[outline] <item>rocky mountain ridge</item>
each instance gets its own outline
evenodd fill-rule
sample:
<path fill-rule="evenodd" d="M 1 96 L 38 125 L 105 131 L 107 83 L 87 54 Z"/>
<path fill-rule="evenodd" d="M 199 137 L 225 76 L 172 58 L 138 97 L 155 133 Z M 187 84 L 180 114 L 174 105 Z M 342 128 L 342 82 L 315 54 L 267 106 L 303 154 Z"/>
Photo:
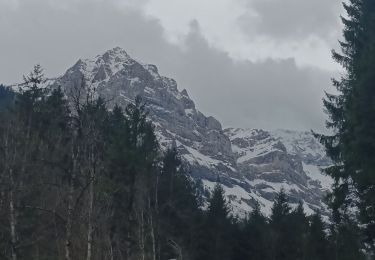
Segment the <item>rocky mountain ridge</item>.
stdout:
<path fill-rule="evenodd" d="M 60 77 L 47 83 L 53 86 L 60 86 L 68 96 L 80 91 L 90 91 L 110 102 L 109 106 L 116 104 L 125 106 L 140 96 L 146 104 L 150 119 L 154 123 L 157 136 L 162 147 L 176 146 L 184 161 L 192 177 L 201 181 L 205 189 L 210 190 L 218 179 L 222 183 L 235 213 L 243 215 L 254 207 L 258 201 L 263 212 L 268 215 L 276 193 L 282 188 L 286 191 L 293 204 L 303 200 L 307 214 L 316 211 L 327 212 L 323 199 L 331 184 L 331 179 L 320 172 L 320 168 L 327 167 L 331 163 L 325 155 L 323 147 L 315 140 L 311 133 L 281 130 L 275 131 L 267 131 L 259 129 L 245 129 L 235 128 L 223 129 L 219 121 L 210 116 L 206 116 L 198 110 L 186 90 L 179 91 L 175 80 L 160 75 L 156 66 L 139 62 L 133 59 L 122 49 L 117 47 L 97 56 L 93 59 L 81 59 Z M 87 86 L 86 90 L 81 88 Z"/>

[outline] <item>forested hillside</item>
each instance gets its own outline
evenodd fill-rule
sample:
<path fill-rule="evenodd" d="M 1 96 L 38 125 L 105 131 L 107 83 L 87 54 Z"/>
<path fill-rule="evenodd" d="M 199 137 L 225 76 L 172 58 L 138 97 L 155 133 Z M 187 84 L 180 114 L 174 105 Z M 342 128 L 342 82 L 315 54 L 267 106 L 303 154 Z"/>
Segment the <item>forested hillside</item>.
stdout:
<path fill-rule="evenodd" d="M 159 147 L 152 124 L 147 118 L 147 111 L 140 99 L 123 109 L 117 106 L 110 110 L 106 106 L 106 100 L 96 96 L 92 90 L 83 84 L 80 91 L 67 98 L 59 88 L 46 88 L 41 68 L 37 65 L 17 92 L 1 86 L 0 165 L 0 209 L 0 256 L 4 259 L 138 259 L 223 259 L 362 259 L 355 234 L 356 230 L 347 226 L 339 230 L 328 231 L 330 226 L 323 222 L 319 214 L 308 217 L 304 213 L 302 204 L 295 209 L 291 208 L 283 191 L 279 193 L 273 205 L 269 219 L 263 216 L 258 206 L 243 219 L 236 219 L 231 212 L 231 205 L 227 203 L 223 188 L 218 183 L 206 203 L 202 198 L 204 191 L 200 184 L 190 178 L 174 147 L 164 152 Z"/>
<path fill-rule="evenodd" d="M 333 135 L 314 134 L 325 147 L 330 160 L 320 153 L 321 147 L 306 133 L 297 138 L 295 134 L 283 131 L 271 133 L 260 130 L 226 129 L 225 133 L 218 121 L 199 112 L 185 91 L 179 92 L 175 81 L 159 75 L 155 66 L 138 63 L 117 47 L 92 61 L 79 61 L 61 77 L 47 85 L 41 66 L 36 66 L 17 88 L 0 87 L 0 259 L 51 260 L 184 260 L 351 260 L 374 259 L 375 251 L 375 134 L 374 66 L 375 62 L 375 3 L 370 0 L 349 0 L 343 4 L 348 16 L 342 18 L 344 29 L 340 52 L 333 51 L 333 58 L 344 67 L 345 73 L 332 83 L 337 89 L 336 94 L 327 94 L 323 104 L 329 117 L 327 125 Z M 320 214 L 323 191 L 332 190 L 327 199 L 329 210 L 324 211 L 325 221 Z M 324 166 L 328 177 L 316 172 L 319 166 Z M 245 211 L 240 219 L 232 210 L 236 208 Z M 274 197 L 276 189 L 286 182 L 288 190 L 281 189 Z M 138 93 L 143 93 L 151 105 L 147 106 Z M 286 140 L 287 148 L 280 140 Z"/>

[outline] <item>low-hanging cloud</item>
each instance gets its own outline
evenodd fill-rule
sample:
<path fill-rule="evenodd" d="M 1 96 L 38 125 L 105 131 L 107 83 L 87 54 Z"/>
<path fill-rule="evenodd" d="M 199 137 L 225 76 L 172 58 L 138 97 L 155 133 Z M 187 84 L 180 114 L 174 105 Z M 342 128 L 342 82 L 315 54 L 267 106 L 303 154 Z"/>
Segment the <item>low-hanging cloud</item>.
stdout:
<path fill-rule="evenodd" d="M 116 1 L 87 0 L 79 1 L 69 0 L 73 3 L 57 6 L 51 1 L 32 0 L 20 2 L 13 6 L 0 3 L 1 16 L 0 31 L 2 38 L 0 42 L 0 82 L 10 83 L 20 80 L 22 74 L 26 74 L 35 63 L 41 63 L 45 68 L 48 76 L 60 75 L 79 58 L 92 57 L 114 46 L 123 47 L 132 56 L 142 61 L 157 64 L 161 73 L 176 79 L 180 89 L 186 88 L 199 109 L 203 112 L 215 116 L 222 121 L 224 126 L 271 128 L 287 128 L 304 130 L 313 129 L 323 130 L 325 116 L 322 111 L 322 101 L 323 91 L 329 87 L 331 73 L 309 67 L 299 68 L 293 59 L 274 60 L 270 59 L 261 62 L 235 61 L 225 52 L 211 46 L 202 34 L 196 21 L 180 47 L 166 40 L 165 31 L 157 19 L 145 16 L 140 9 L 129 5 L 125 8 Z"/>
<path fill-rule="evenodd" d="M 239 18 L 239 22 L 243 31 L 247 33 L 251 36 L 254 36 L 254 33 L 263 35 L 280 40 L 303 40 L 310 36 L 315 36 L 328 41 L 336 40 L 339 26 L 339 15 L 341 11 L 341 0 L 316 0 L 312 1 L 306 0 L 244 0 L 240 0 L 246 8 L 247 12 Z"/>
<path fill-rule="evenodd" d="M 193 30 L 188 36 L 186 40 L 187 49 L 181 58 L 185 60 L 169 70 L 176 74 L 182 86 L 189 86 L 190 92 L 203 110 L 217 115 L 226 125 L 237 126 L 272 128 L 323 129 L 325 115 L 321 112 L 323 92 L 330 86 L 330 73 L 315 68 L 299 68 L 293 59 L 276 60 L 270 59 L 261 62 L 239 61 L 232 60 L 226 53 L 210 47 L 199 32 Z"/>

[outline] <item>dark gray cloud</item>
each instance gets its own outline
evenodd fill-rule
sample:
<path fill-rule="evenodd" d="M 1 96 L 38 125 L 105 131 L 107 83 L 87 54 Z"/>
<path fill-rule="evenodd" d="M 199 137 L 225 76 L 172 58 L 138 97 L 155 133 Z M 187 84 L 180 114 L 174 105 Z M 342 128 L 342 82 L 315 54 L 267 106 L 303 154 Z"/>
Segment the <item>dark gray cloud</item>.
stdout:
<path fill-rule="evenodd" d="M 184 40 L 183 47 L 172 44 L 165 40 L 164 30 L 157 20 L 143 15 L 139 9 L 118 9 L 117 5 L 102 1 L 81 1 L 68 7 L 50 5 L 40 0 L 24 1 L 17 8 L 4 5 L 6 11 L 0 7 L 0 35 L 0 81 L 7 83 L 17 81 L 36 63 L 41 63 L 46 69 L 47 75 L 52 76 L 61 74 L 79 58 L 92 57 L 114 46 L 120 46 L 127 50 L 130 55 L 142 61 L 157 64 L 161 73 L 176 79 L 180 89 L 186 88 L 201 111 L 207 114 L 216 116 L 226 126 L 269 128 L 322 129 L 324 122 L 321 99 L 323 95 L 323 90 L 329 87 L 331 73 L 307 67 L 303 68 L 297 67 L 293 59 L 277 60 L 270 59 L 263 62 L 235 61 L 224 51 L 211 47 L 201 33 L 197 21 L 191 26 L 191 30 Z"/>
<path fill-rule="evenodd" d="M 239 126 L 273 128 L 323 129 L 325 115 L 322 112 L 322 100 L 324 89 L 329 89 L 331 73 L 311 68 L 298 68 L 293 59 L 279 60 L 268 59 L 262 62 L 234 61 L 225 53 L 209 46 L 199 33 L 199 31 L 191 31 L 186 40 L 187 49 L 182 58 L 183 62 L 178 63 L 176 67 L 167 69 L 176 75 L 181 85 L 188 86 L 192 95 L 202 109 L 218 116 L 226 125 Z"/>
<path fill-rule="evenodd" d="M 309 36 L 314 35 L 327 40 L 336 40 L 339 26 L 339 16 L 341 9 L 341 0 L 255 0 L 240 0 L 247 8 L 247 12 L 238 19 L 243 30 L 251 36 L 262 34 L 277 39 L 303 39 Z"/>
<path fill-rule="evenodd" d="M 162 48 L 169 48 L 163 37 L 163 29 L 156 20 L 142 16 L 137 10 L 129 8 L 125 10 L 120 8 L 111 1 L 93 1 L 89 0 L 75 1 L 66 0 L 72 4 L 66 5 L 56 5 L 51 1 L 35 0 L 21 2 L 17 8 L 5 5 L 0 7 L 0 16 L 3 20 L 0 24 L 0 33 L 1 37 L 0 44 L 0 77 L 3 82 L 11 82 L 22 78 L 22 74 L 26 72 L 36 63 L 40 63 L 47 69 L 47 73 L 51 76 L 60 74 L 77 59 L 83 57 L 92 57 L 112 47 L 119 45 L 131 53 L 138 54 L 142 57 L 146 57 Z"/>

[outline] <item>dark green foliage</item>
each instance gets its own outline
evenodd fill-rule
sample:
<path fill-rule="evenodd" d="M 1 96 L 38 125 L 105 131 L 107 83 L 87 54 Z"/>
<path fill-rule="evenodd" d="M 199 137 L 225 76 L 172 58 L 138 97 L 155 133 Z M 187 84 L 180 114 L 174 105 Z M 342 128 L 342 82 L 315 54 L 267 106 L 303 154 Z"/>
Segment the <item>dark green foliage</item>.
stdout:
<path fill-rule="evenodd" d="M 270 219 L 270 223 L 275 225 L 276 226 L 281 226 L 282 223 L 285 222 L 285 218 L 290 214 L 291 208 L 289 204 L 288 205 L 288 200 L 284 190 L 281 190 L 278 194 L 272 208 L 272 213 Z"/>
<path fill-rule="evenodd" d="M 310 225 L 308 229 L 306 244 L 306 259 L 313 260 L 321 260 L 328 259 L 326 260 L 332 259 L 331 256 L 334 255 L 330 251 L 330 246 L 325 232 L 326 228 L 320 215 L 319 214 L 315 214 L 310 217 Z"/>
<path fill-rule="evenodd" d="M 166 220 L 168 226 L 169 225 L 173 224 L 185 226 L 185 228 L 171 228 L 172 233 L 173 232 L 187 228 L 186 226 L 190 220 L 197 212 L 197 200 L 194 193 L 193 183 L 186 174 L 181 164 L 181 160 L 178 156 L 176 149 L 172 148 L 171 150 L 167 150 L 164 157 L 162 170 L 159 176 L 158 185 L 158 206 L 160 215 Z"/>
<path fill-rule="evenodd" d="M 227 203 L 223 187 L 218 182 L 214 188 L 211 196 L 208 201 L 208 209 L 202 223 L 203 227 L 201 228 L 200 235 L 201 237 L 200 254 L 198 259 L 230 259 L 232 250 L 232 238 L 231 233 L 233 229 L 230 216 L 229 217 L 230 209 L 228 203 Z"/>
<path fill-rule="evenodd" d="M 332 226 L 332 231 L 328 237 L 320 215 L 306 217 L 301 202 L 295 209 L 289 204 L 287 195 L 282 190 L 276 198 L 269 218 L 262 215 L 260 203 L 243 219 L 232 215 L 230 203 L 226 199 L 224 186 L 216 184 L 207 201 L 202 200 L 203 182 L 191 180 L 175 147 L 162 152 L 157 141 L 152 123 L 148 121 L 146 108 L 139 98 L 124 109 L 116 105 L 109 111 L 105 100 L 95 97 L 87 90 L 87 96 L 68 99 L 59 88 L 51 89 L 42 87 L 43 79 L 41 67 L 37 66 L 17 94 L 0 86 L 0 117 L 3 123 L 0 127 L 0 259 L 77 259 L 100 260 L 136 259 L 153 260 L 173 259 L 200 260 L 235 260 L 252 259 L 256 260 L 307 259 L 362 259 L 357 226 L 348 219 Z M 82 88 L 91 89 L 83 84 Z M 206 211 L 200 206 L 207 206 Z"/>
<path fill-rule="evenodd" d="M 193 239 L 195 230 L 192 223 L 199 218 L 200 211 L 198 210 L 197 199 L 194 195 L 195 193 L 192 181 L 190 180 L 181 164 L 181 161 L 175 148 L 171 148 L 165 154 L 163 160 L 163 166 L 158 179 L 157 196 L 157 201 L 158 215 L 160 226 L 160 234 L 162 238 L 161 249 L 162 247 L 162 259 L 172 259 L 181 257 L 180 254 L 185 255 L 193 254 L 195 242 Z"/>
<path fill-rule="evenodd" d="M 353 221 L 345 217 L 339 225 L 333 225 L 331 228 L 331 235 L 330 239 L 332 242 L 332 255 L 333 259 L 342 259 L 346 260 L 353 259 L 366 259 L 365 255 L 361 251 L 361 241 L 358 239 L 360 231 L 358 225 Z"/>
<path fill-rule="evenodd" d="M 227 203 L 224 190 L 221 184 L 217 183 L 214 188 L 211 196 L 209 199 L 208 214 L 208 218 L 214 222 L 213 224 L 217 224 L 219 225 L 224 222 L 228 221 L 228 217 L 230 212 L 230 209 Z"/>
<path fill-rule="evenodd" d="M 56 162 L 64 155 L 59 148 L 66 140 L 57 137 L 56 131 L 65 132 L 67 108 L 60 91 L 56 90 L 47 95 L 46 90 L 39 88 L 39 84 L 44 80 L 41 68 L 37 65 L 33 72 L 25 79 L 25 83 L 17 94 L 6 90 L 8 98 L 0 100 L 9 108 L 1 113 L 3 119 L 1 127 L 1 145 L 2 155 L 0 180 L 6 189 L 2 189 L 2 200 L 8 202 L 2 204 L 3 217 L 8 220 L 8 225 L 4 226 L 2 235 L 5 241 L 9 241 L 12 249 L 5 252 L 3 256 L 34 255 L 35 251 L 40 249 L 44 252 L 39 255 L 40 259 L 45 259 L 48 255 L 52 255 L 56 248 L 47 242 L 54 236 L 50 231 L 55 225 L 54 220 L 55 214 L 44 206 L 53 198 L 52 183 L 56 183 L 51 170 L 56 174 L 62 172 Z"/>
<path fill-rule="evenodd" d="M 246 259 L 263 260 L 270 259 L 270 231 L 267 218 L 263 216 L 260 210 L 260 205 L 257 203 L 255 208 L 239 226 L 233 252 L 233 259 L 238 260 Z"/>
<path fill-rule="evenodd" d="M 14 98 L 15 94 L 11 89 L 0 84 L 0 110 L 3 111 L 6 109 L 9 109 L 13 102 L 14 102 Z"/>
<path fill-rule="evenodd" d="M 332 136 L 320 136 L 322 143 L 326 146 L 328 154 L 336 164 L 327 169 L 326 173 L 333 177 L 335 181 L 333 188 L 333 193 L 330 197 L 330 203 L 333 210 L 333 220 L 339 227 L 346 218 L 348 208 L 355 204 L 360 210 L 359 222 L 362 222 L 364 229 L 362 233 L 368 246 L 373 247 L 375 238 L 375 213 L 373 209 L 375 205 L 375 158 L 375 90 L 374 86 L 375 78 L 375 2 L 371 0 L 351 0 L 344 3 L 348 18 L 341 18 L 344 25 L 343 35 L 344 39 L 341 43 L 341 52 L 333 51 L 333 58 L 345 68 L 347 74 L 338 80 L 332 81 L 338 91 L 337 95 L 327 94 L 324 105 L 330 119 L 326 126 L 334 131 Z"/>
<path fill-rule="evenodd" d="M 297 244 L 293 244 L 292 238 L 293 240 L 294 236 L 290 234 L 296 230 L 290 228 L 292 227 L 290 226 L 301 223 L 291 223 L 291 207 L 289 206 L 287 197 L 283 190 L 277 195 L 276 199 L 272 208 L 272 212 L 270 217 L 271 235 L 270 239 L 271 241 L 271 246 L 273 247 L 272 254 L 273 252 L 272 259 L 295 259 L 296 250 L 298 250 Z M 291 256 L 291 258 L 288 257 Z"/>
<path fill-rule="evenodd" d="M 289 245 L 294 245 L 287 255 L 291 258 L 288 259 L 303 259 L 305 254 L 307 244 L 308 222 L 306 215 L 304 212 L 303 204 L 300 202 L 295 210 L 291 211 L 288 223 L 289 227 L 289 233 L 285 239 Z"/>

